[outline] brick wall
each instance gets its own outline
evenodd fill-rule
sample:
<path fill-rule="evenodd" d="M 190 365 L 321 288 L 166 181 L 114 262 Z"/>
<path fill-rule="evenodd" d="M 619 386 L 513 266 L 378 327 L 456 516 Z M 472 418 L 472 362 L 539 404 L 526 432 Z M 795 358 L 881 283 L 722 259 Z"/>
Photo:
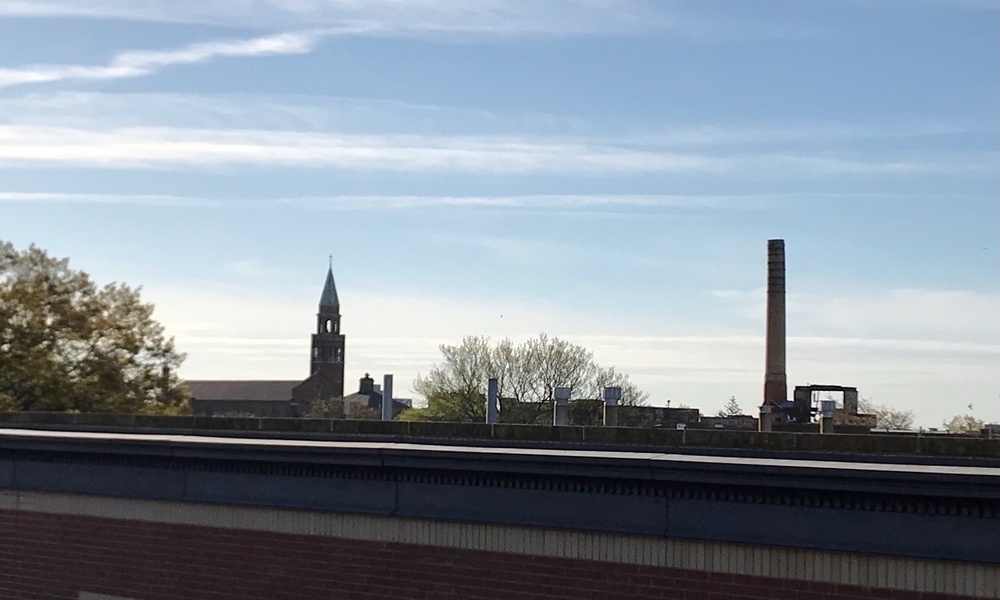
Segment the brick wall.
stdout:
<path fill-rule="evenodd" d="M 15 510 L 0 510 L 0 599 L 78 599 L 81 592 L 146 600 L 191 599 L 232 600 L 252 598 L 373 600 L 378 599 L 587 599 L 620 600 L 645 598 L 819 600 L 873 598 L 926 600 L 959 597 L 925 592 L 879 590 L 839 584 L 789 580 L 651 566 L 310 535 Z"/>

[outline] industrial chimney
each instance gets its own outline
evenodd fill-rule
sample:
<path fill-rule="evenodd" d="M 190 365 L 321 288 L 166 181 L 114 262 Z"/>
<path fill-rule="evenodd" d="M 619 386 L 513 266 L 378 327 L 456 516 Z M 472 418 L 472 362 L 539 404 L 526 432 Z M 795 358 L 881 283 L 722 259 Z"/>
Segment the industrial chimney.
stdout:
<path fill-rule="evenodd" d="M 785 275 L 785 258 L 784 239 L 768 240 L 767 304 L 766 309 L 766 365 L 764 391 L 764 406 L 787 400 L 786 355 L 786 320 Z"/>

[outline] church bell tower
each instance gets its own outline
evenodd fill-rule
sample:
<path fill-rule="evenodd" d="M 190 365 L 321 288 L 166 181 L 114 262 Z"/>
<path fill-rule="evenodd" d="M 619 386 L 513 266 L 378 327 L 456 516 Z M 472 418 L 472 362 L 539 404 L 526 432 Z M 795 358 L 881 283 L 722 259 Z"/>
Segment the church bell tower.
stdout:
<path fill-rule="evenodd" d="M 330 384 L 328 397 L 342 397 L 344 385 L 344 365 L 345 339 L 340 330 L 340 322 L 339 301 L 332 271 L 332 256 L 331 265 L 328 271 L 319 303 L 316 332 L 312 336 L 312 343 L 310 367 L 310 376 L 318 374 Z"/>

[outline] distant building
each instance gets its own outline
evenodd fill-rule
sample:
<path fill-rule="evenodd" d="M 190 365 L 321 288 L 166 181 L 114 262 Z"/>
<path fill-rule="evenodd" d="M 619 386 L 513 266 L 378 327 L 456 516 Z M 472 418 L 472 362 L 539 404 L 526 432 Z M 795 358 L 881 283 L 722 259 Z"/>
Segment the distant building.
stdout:
<path fill-rule="evenodd" d="M 364 407 L 380 415 L 383 398 L 383 394 L 379 386 L 375 384 L 367 372 L 364 377 L 360 379 L 358 392 L 344 396 L 343 401 L 345 414 L 349 416 L 357 413 L 358 409 Z M 405 399 L 393 399 L 393 416 L 412 405 L 412 401 Z"/>
<path fill-rule="evenodd" d="M 311 337 L 309 376 L 303 380 L 190 380 L 183 382 L 191 396 L 191 407 L 195 415 L 220 416 L 292 417 L 303 415 L 312 401 L 344 397 L 345 336 L 341 332 L 341 318 L 339 301 L 331 265 L 327 274 L 319 302 L 315 332 Z M 350 396 L 353 402 L 358 401 L 358 395 L 365 391 L 365 381 L 373 381 L 365 374 L 359 393 Z M 376 410 L 380 410 L 382 395 L 378 392 Z M 369 406 L 375 396 L 368 394 Z"/>
<path fill-rule="evenodd" d="M 341 333 L 340 326 L 341 319 L 339 302 L 331 266 L 328 271 L 319 303 L 316 330 L 311 339 L 310 376 L 293 389 L 293 401 L 300 405 L 305 405 L 314 400 L 342 397 L 344 393 L 345 336 Z"/>
<path fill-rule="evenodd" d="M 875 415 L 859 414 L 859 395 L 856 387 L 813 384 L 804 386 L 795 386 L 792 400 L 775 400 L 765 404 L 766 412 L 762 410 L 762 414 L 766 414 L 771 425 L 808 425 L 813 423 L 813 418 L 818 411 L 814 401 L 815 394 L 823 392 L 828 393 L 841 393 L 843 397 L 842 407 L 837 408 L 833 416 L 833 422 L 839 425 L 848 425 L 862 427 L 875 427 Z"/>
<path fill-rule="evenodd" d="M 193 380 L 184 382 L 191 397 L 191 408 L 195 415 L 216 416 L 236 416 L 289 417 L 294 415 L 292 390 L 303 382 L 294 380 L 287 381 L 243 380 Z"/>
<path fill-rule="evenodd" d="M 673 428 L 680 424 L 687 426 L 696 426 L 700 421 L 701 417 L 699 409 L 686 407 L 673 408 L 669 407 L 639 406 L 622 406 L 619 410 L 619 423 L 623 426 L 644 426 Z"/>
<path fill-rule="evenodd" d="M 758 419 L 752 416 L 746 415 L 730 415 L 728 416 L 702 416 L 698 426 L 708 428 L 748 430 L 758 430 Z"/>

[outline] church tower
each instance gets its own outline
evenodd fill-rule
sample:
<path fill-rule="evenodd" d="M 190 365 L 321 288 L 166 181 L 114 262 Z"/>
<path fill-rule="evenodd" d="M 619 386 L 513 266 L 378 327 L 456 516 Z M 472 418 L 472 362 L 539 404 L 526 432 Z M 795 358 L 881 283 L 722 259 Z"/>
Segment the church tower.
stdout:
<path fill-rule="evenodd" d="M 342 397 L 344 385 L 344 367 L 345 339 L 340 330 L 340 307 L 333 275 L 331 258 L 331 265 L 328 271 L 319 303 L 316 332 L 312 336 L 312 342 L 310 368 L 310 378 L 319 375 L 329 386 L 325 391 L 325 397 Z"/>

